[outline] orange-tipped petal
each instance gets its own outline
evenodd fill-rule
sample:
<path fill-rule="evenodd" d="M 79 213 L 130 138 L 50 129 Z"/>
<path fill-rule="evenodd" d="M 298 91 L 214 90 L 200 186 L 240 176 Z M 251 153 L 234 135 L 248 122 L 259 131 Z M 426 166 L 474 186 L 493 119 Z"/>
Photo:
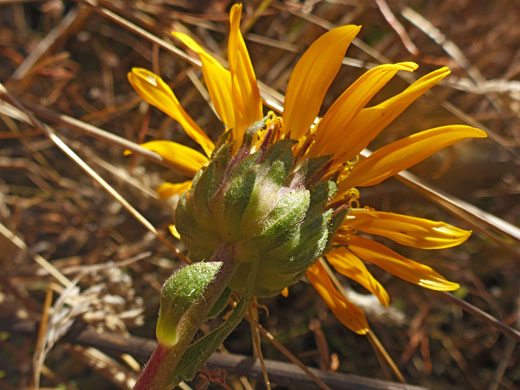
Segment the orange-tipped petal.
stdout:
<path fill-rule="evenodd" d="M 181 105 L 170 87 L 157 75 L 152 72 L 142 68 L 134 68 L 128 74 L 128 79 L 130 83 L 139 95 L 150 104 L 156 107 L 179 122 L 184 129 L 188 136 L 200 145 L 209 157 L 214 149 L 214 144 L 202 130 L 186 112 Z"/>
<path fill-rule="evenodd" d="M 362 261 L 347 249 L 343 247 L 339 247 L 328 252 L 326 256 L 327 260 L 338 272 L 360 284 L 377 297 L 380 303 L 384 306 L 389 306 L 389 296 L 384 288 L 370 273 Z"/>
<path fill-rule="evenodd" d="M 199 55 L 202 63 L 202 69 L 205 82 L 215 109 L 220 118 L 227 128 L 234 128 L 235 126 L 231 82 L 231 73 L 221 65 L 214 57 L 209 54 L 189 36 L 180 32 L 172 32 L 172 35 L 179 39 L 188 47 Z"/>
<path fill-rule="evenodd" d="M 369 329 L 368 323 L 364 314 L 356 305 L 349 301 L 341 294 L 336 290 L 322 265 L 318 261 L 307 270 L 306 275 L 313 286 L 335 315 L 341 322 L 345 326 L 357 334 L 364 335 L 368 333 Z"/>
<path fill-rule="evenodd" d="M 340 183 L 338 193 L 341 193 L 353 187 L 375 185 L 403 170 L 407 169 L 428 157 L 437 151 L 455 143 L 465 138 L 482 138 L 488 136 L 483 131 L 469 126 L 459 125 L 454 125 L 450 126 L 445 126 L 420 132 L 392 143 L 376 151 L 372 155 L 356 164 L 347 178 Z"/>
<path fill-rule="evenodd" d="M 284 125 L 287 133 L 291 138 L 298 140 L 306 133 L 318 114 L 326 92 L 340 68 L 346 51 L 351 42 L 360 30 L 360 26 L 349 25 L 336 28 L 324 34 L 311 44 L 297 63 L 292 73 L 287 88 L 283 116 Z"/>
<path fill-rule="evenodd" d="M 165 199 L 169 198 L 175 195 L 181 194 L 187 191 L 191 188 L 192 180 L 180 183 L 172 183 L 166 182 L 161 184 L 157 190 L 158 194 L 160 198 Z"/>
<path fill-rule="evenodd" d="M 382 236 L 390 239 L 400 244 L 412 247 L 424 249 L 439 249 L 451 247 L 461 244 L 469 238 L 471 231 L 467 231 L 453 226 L 441 221 L 435 221 L 398 214 L 386 212 L 375 211 L 367 209 L 350 209 L 347 218 L 343 224 L 349 228 L 361 231 L 367 233 Z"/>
<path fill-rule="evenodd" d="M 353 131 L 349 132 L 350 139 L 350 145 L 349 150 L 343 157 L 343 161 L 349 161 L 357 155 L 389 124 L 397 117 L 412 103 L 427 91 L 438 83 L 450 73 L 449 68 L 443 67 L 424 76 L 416 81 L 399 94 L 373 107 L 363 109 L 359 113 L 352 121 L 350 127 Z"/>
<path fill-rule="evenodd" d="M 418 263 L 399 254 L 379 243 L 353 234 L 348 241 L 348 249 L 365 261 L 372 263 L 392 274 L 404 280 L 428 289 L 440 291 L 452 291 L 459 288 L 458 284 L 449 281 L 428 266 Z"/>
<path fill-rule="evenodd" d="M 262 103 L 253 67 L 243 38 L 240 29 L 240 21 L 242 9 L 242 4 L 236 4 L 231 8 L 230 19 L 230 32 L 228 46 L 228 61 L 231 74 L 232 92 L 235 120 L 235 126 L 233 129 L 233 138 L 240 144 L 246 129 L 255 122 L 259 120 L 263 117 L 262 110 Z"/>
<path fill-rule="evenodd" d="M 376 93 L 392 79 L 399 70 L 409 71 L 413 71 L 417 68 L 417 64 L 410 62 L 394 64 L 386 64 L 378 66 L 368 71 L 359 78 L 348 88 L 343 93 L 332 105 L 319 123 L 316 132 L 316 140 L 311 149 L 311 156 L 334 154 L 336 160 L 339 160 L 343 154 L 350 151 L 352 140 L 357 138 L 359 129 L 350 127 L 351 121 L 372 98 Z"/>
<path fill-rule="evenodd" d="M 197 171 L 208 164 L 208 160 L 204 155 L 197 151 L 184 145 L 169 141 L 164 141 L 159 140 L 147 142 L 141 145 L 142 147 L 155 152 L 171 163 L 181 172 L 189 176 L 193 177 Z"/>

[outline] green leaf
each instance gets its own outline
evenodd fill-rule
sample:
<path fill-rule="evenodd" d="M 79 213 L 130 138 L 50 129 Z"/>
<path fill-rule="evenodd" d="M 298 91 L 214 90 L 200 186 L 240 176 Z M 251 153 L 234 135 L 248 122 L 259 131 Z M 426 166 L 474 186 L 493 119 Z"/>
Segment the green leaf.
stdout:
<path fill-rule="evenodd" d="M 210 311 L 207 316 L 209 318 L 213 318 L 219 315 L 225 308 L 227 306 L 228 300 L 231 294 L 231 290 L 230 288 L 226 288 L 222 293 L 213 307 Z"/>
<path fill-rule="evenodd" d="M 182 357 L 179 363 L 172 374 L 169 384 L 176 384 L 183 380 L 189 380 L 193 378 L 201 367 L 218 347 L 238 325 L 241 321 L 245 314 L 249 304 L 251 296 L 252 285 L 256 275 L 256 264 L 252 266 L 248 276 L 248 287 L 231 315 L 223 324 L 212 332 L 196 342 L 189 347 Z"/>
<path fill-rule="evenodd" d="M 181 333 L 182 318 L 202 294 L 208 285 L 214 278 L 217 272 L 222 267 L 222 262 L 200 262 L 184 267 L 171 276 L 165 283 L 162 289 L 159 316 L 157 324 L 156 333 L 157 338 L 161 345 L 172 346 L 176 344 Z"/>

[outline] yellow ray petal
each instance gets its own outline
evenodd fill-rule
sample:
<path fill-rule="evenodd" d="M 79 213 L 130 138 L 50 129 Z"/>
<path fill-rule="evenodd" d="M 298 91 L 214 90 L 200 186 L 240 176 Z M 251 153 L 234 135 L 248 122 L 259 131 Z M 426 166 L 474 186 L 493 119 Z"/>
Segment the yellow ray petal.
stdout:
<path fill-rule="evenodd" d="M 192 180 L 180 183 L 173 183 L 165 182 L 160 185 L 157 191 L 160 198 L 164 199 L 169 198 L 175 195 L 183 193 L 191 188 Z"/>
<path fill-rule="evenodd" d="M 432 290 L 443 291 L 452 291 L 459 288 L 458 284 L 449 281 L 428 266 L 421 264 L 407 258 L 395 252 L 383 245 L 374 241 L 356 235 L 352 235 L 348 242 L 348 249 L 365 261 L 372 263 L 392 274 L 404 280 Z"/>
<path fill-rule="evenodd" d="M 236 4 L 231 8 L 230 19 L 230 32 L 228 46 L 228 59 L 231 75 L 232 91 L 235 121 L 235 126 L 233 130 L 233 138 L 241 144 L 245 130 L 252 124 L 263 117 L 262 110 L 262 103 L 253 68 L 247 49 L 240 30 L 240 21 L 242 8 L 242 4 Z"/>
<path fill-rule="evenodd" d="M 335 315 L 341 322 L 341 323 L 354 332 L 361 335 L 367 334 L 369 330 L 369 326 L 363 311 L 347 299 L 336 290 L 322 265 L 318 261 L 307 270 L 306 275 L 313 286 Z"/>
<path fill-rule="evenodd" d="M 181 237 L 175 226 L 176 225 L 170 224 L 168 227 L 170 232 L 176 239 L 181 240 Z"/>
<path fill-rule="evenodd" d="M 359 283 L 378 298 L 379 302 L 384 306 L 389 306 L 389 296 L 384 288 L 370 273 L 362 261 L 347 249 L 343 247 L 338 247 L 327 253 L 326 257 L 329 263 L 341 274 Z"/>
<path fill-rule="evenodd" d="M 316 140 L 312 147 L 310 152 L 312 156 L 333 154 L 337 160 L 345 152 L 350 150 L 352 142 L 351 140 L 357 136 L 358 129 L 349 127 L 352 120 L 358 113 L 372 98 L 380 89 L 390 81 L 399 70 L 412 71 L 417 68 L 417 64 L 410 62 L 403 62 L 405 63 L 387 64 L 378 66 L 368 71 L 359 78 L 348 88 L 343 93 L 333 104 L 326 113 L 320 122 L 316 131 Z"/>
<path fill-rule="evenodd" d="M 360 26 L 349 25 L 336 28 L 324 34 L 311 44 L 297 63 L 292 73 L 287 88 L 283 116 L 284 125 L 287 133 L 291 138 L 298 140 L 306 133 L 318 114 L 326 92 L 340 68 L 345 53 L 351 42 L 360 30 Z"/>
<path fill-rule="evenodd" d="M 199 144 L 209 157 L 214 149 L 214 144 L 202 130 L 186 112 L 180 104 L 170 87 L 157 75 L 152 72 L 142 68 L 133 68 L 128 75 L 128 79 L 130 83 L 139 95 L 150 104 L 156 107 L 180 123 L 189 137 Z"/>
<path fill-rule="evenodd" d="M 435 128 L 417 133 L 392 143 L 378 150 L 368 157 L 355 165 L 348 177 L 339 184 L 339 193 L 354 187 L 375 185 L 399 172 L 416 164 L 439 150 L 455 143 L 460 140 L 471 137 L 478 138 L 482 138 L 487 136 L 485 132 L 469 126 L 459 125 L 452 125 Z"/>
<path fill-rule="evenodd" d="M 364 232 L 381 236 L 386 237 L 400 244 L 412 247 L 424 249 L 439 249 L 451 247 L 461 244 L 469 238 L 471 231 L 466 231 L 440 221 L 435 221 L 398 214 L 385 212 L 375 211 L 367 209 L 350 209 L 344 224 L 350 228 Z"/>
<path fill-rule="evenodd" d="M 449 68 L 443 67 L 424 76 L 416 81 L 399 94 L 373 107 L 363 109 L 359 113 L 351 122 L 349 135 L 351 139 L 349 140 L 350 146 L 349 150 L 343 157 L 343 162 L 350 161 L 357 155 L 389 124 L 398 116 L 413 102 L 423 94 L 438 83 L 450 73 Z"/>
<path fill-rule="evenodd" d="M 172 32 L 172 35 L 179 39 L 188 47 L 199 55 L 202 63 L 202 69 L 205 82 L 215 109 L 220 118 L 227 128 L 235 128 L 232 94 L 231 89 L 231 73 L 221 65 L 214 57 L 209 54 L 189 36 L 180 32 Z"/>
<path fill-rule="evenodd" d="M 169 141 L 152 141 L 142 144 L 141 146 L 147 149 L 155 152 L 174 165 L 181 172 L 187 175 L 193 177 L 197 171 L 208 164 L 208 160 L 204 155 L 197 151 L 184 145 Z"/>

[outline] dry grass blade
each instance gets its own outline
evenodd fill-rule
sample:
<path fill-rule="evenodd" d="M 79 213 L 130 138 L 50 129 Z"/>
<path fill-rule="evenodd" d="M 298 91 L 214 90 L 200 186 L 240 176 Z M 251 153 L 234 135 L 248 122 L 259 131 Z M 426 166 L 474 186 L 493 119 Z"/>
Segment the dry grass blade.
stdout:
<path fill-rule="evenodd" d="M 113 12 L 103 7 L 97 5 L 96 2 L 87 0 L 78 0 L 82 3 L 92 8 L 94 11 L 107 18 L 147 40 L 157 45 L 168 52 L 175 55 L 194 66 L 201 67 L 201 61 L 187 54 L 170 43 L 164 40 L 159 38 L 138 26 L 132 23 Z"/>
<path fill-rule="evenodd" d="M 256 322 L 256 327 L 260 332 L 265 337 L 280 351 L 294 364 L 300 368 L 312 381 L 318 385 L 320 389 L 327 390 L 331 390 L 329 386 L 328 386 L 320 379 L 310 370 L 284 346 L 276 340 L 274 336 L 259 324 Z"/>
<path fill-rule="evenodd" d="M 408 35 L 405 29 L 392 12 L 385 0 L 376 0 L 376 3 L 384 17 L 400 37 L 403 44 L 410 53 L 415 56 L 419 55 L 419 51 Z"/>
<path fill-rule="evenodd" d="M 60 283 L 65 287 L 70 284 L 70 280 L 66 277 L 55 267 L 44 258 L 40 255 L 30 253 L 35 262 L 37 263 L 44 269 Z M 27 246 L 22 239 L 9 230 L 6 226 L 0 223 L 0 234 L 7 238 L 10 241 L 19 249 L 23 251 L 29 251 Z"/>
<path fill-rule="evenodd" d="M 87 8 L 83 7 L 78 7 L 72 9 L 61 21 L 38 45 L 17 69 L 10 79 L 10 81 L 19 81 L 26 77 L 42 58 L 50 52 L 58 43 L 58 41 L 62 39 L 78 30 L 85 21 L 91 11 Z"/>
<path fill-rule="evenodd" d="M 97 372 L 98 372 L 119 388 L 126 390 L 132 390 L 138 376 L 127 369 L 104 353 L 96 349 L 77 346 L 72 346 L 68 349 L 73 355 L 77 356 L 87 365 Z"/>
<path fill-rule="evenodd" d="M 485 81 L 485 79 L 478 69 L 472 66 L 470 62 L 461 49 L 451 41 L 438 29 L 429 21 L 421 15 L 410 8 L 407 7 L 402 10 L 401 14 L 409 21 L 433 39 L 438 44 L 463 68 L 467 71 L 468 75 L 473 79 L 475 83 L 479 84 Z"/>
<path fill-rule="evenodd" d="M 49 310 L 51 306 L 53 297 L 53 290 L 49 287 L 46 293 L 40 325 L 36 344 L 35 351 L 33 358 L 33 381 L 32 385 L 37 390 L 40 386 L 40 376 L 41 372 L 45 359 L 46 354 L 47 334 L 47 328 L 49 317 Z"/>
<path fill-rule="evenodd" d="M 451 113 L 455 115 L 466 123 L 474 127 L 484 130 L 488 134 L 489 138 L 498 144 L 506 150 L 513 156 L 519 159 L 520 154 L 516 148 L 514 148 L 510 141 L 509 141 L 502 136 L 498 134 L 490 128 L 480 121 L 479 121 L 466 113 L 454 105 L 446 101 L 441 102 L 441 106 Z"/>
<path fill-rule="evenodd" d="M 249 306 L 248 311 L 251 333 L 253 339 L 254 353 L 255 357 L 259 359 L 262 370 L 265 385 L 267 390 L 271 390 L 271 385 L 269 380 L 268 373 L 266 369 L 263 355 L 261 347 L 261 342 L 257 325 L 258 325 L 258 310 L 256 306 L 256 299 L 251 302 Z"/>
<path fill-rule="evenodd" d="M 465 221 L 476 229 L 485 234 L 498 244 L 518 256 L 520 255 L 520 229 L 513 225 L 462 200 L 436 189 L 408 171 L 403 171 L 396 176 L 398 180 L 417 191 L 427 198 Z M 506 236 L 505 238 L 493 233 L 489 228 Z"/>
<path fill-rule="evenodd" d="M 75 163 L 83 170 L 107 192 L 116 200 L 139 222 L 157 238 L 163 243 L 178 257 L 189 264 L 189 260 L 173 245 L 143 216 L 122 196 L 108 183 L 100 176 L 87 164 L 55 134 L 54 130 L 48 126 L 42 124 L 13 97 L 9 93 L 1 83 L 0 85 L 0 97 L 6 100 L 27 115 L 33 125 L 47 135 L 51 141 L 71 159 Z"/>
<path fill-rule="evenodd" d="M 488 324 L 499 331 L 520 343 L 520 331 L 510 327 L 505 324 L 482 310 L 468 303 L 463 300 L 456 297 L 452 294 L 445 292 L 437 292 L 435 293 L 452 303 L 460 307 L 465 311 L 469 313 L 484 322 Z"/>
<path fill-rule="evenodd" d="M 510 364 L 514 351 L 517 347 L 519 341 L 513 339 L 509 339 L 504 350 L 503 355 L 497 368 L 494 374 L 493 380 L 489 386 L 489 390 L 498 390 L 507 368 Z M 520 295 L 516 302 L 516 316 L 515 326 L 520 328 Z"/>
<path fill-rule="evenodd" d="M 85 346 L 90 346 L 102 351 L 108 351 L 131 354 L 142 360 L 147 359 L 156 347 L 156 341 L 137 337 L 126 337 L 108 332 L 101 334 L 88 329 L 78 329 L 65 335 L 63 341 Z M 304 367 L 322 382 L 331 390 L 428 390 L 424 387 L 397 383 L 340 373 L 320 371 L 314 368 Z M 208 369 L 218 368 L 226 370 L 229 374 L 246 376 L 255 379 L 262 379 L 262 373 L 260 365 L 255 359 L 247 356 L 215 352 L 207 363 Z M 316 389 L 316 384 L 296 365 L 280 361 L 264 360 L 271 377 L 272 381 L 284 386 L 295 386 L 302 389 Z M 35 323 L 31 321 L 0 317 L 0 330 L 30 335 L 35 333 L 37 328 Z M 269 334 L 265 329 L 259 327 L 259 332 L 263 330 Z"/>
<path fill-rule="evenodd" d="M 434 26 L 424 17 L 410 8 L 406 6 L 401 12 L 403 16 L 421 30 L 442 47 L 445 52 L 452 57 L 459 66 L 464 69 L 475 84 L 479 88 L 486 83 L 486 80 L 477 67 L 471 65 L 469 59 L 465 56 L 463 51 L 453 42 L 446 37 L 441 31 Z M 518 156 L 517 152 L 507 144 L 505 140 L 490 129 L 477 122 L 470 116 L 464 113 L 453 105 L 447 102 L 443 102 L 443 106 L 451 112 L 460 117 L 473 126 L 484 129 L 493 140 L 505 147 L 510 152 Z M 492 102 L 495 107 L 501 110 L 501 104 L 499 100 L 488 94 L 484 95 Z"/>
<path fill-rule="evenodd" d="M 241 28 L 243 34 L 247 33 L 253 26 L 257 21 L 261 13 L 265 11 L 273 1 L 274 0 L 262 0 L 260 4 L 256 7 L 255 12 L 248 19 L 244 21 L 243 25 Z"/>
<path fill-rule="evenodd" d="M 443 82 L 447 84 L 451 87 L 467 92 L 482 95 L 490 93 L 508 93 L 511 95 L 520 92 L 520 81 L 514 80 L 486 80 L 476 86 L 469 78 L 453 76 Z"/>
<path fill-rule="evenodd" d="M 21 103 L 38 116 L 45 119 L 68 127 L 101 140 L 104 142 L 129 150 L 144 157 L 153 162 L 169 168 L 174 168 L 166 160 L 156 153 L 146 149 L 131 141 L 105 130 L 64 114 L 60 114 L 36 104 L 27 102 Z M 28 118 L 18 116 L 18 119 L 28 122 Z M 7 112 L 8 107 L 0 105 L 0 109 L 5 108 Z"/>

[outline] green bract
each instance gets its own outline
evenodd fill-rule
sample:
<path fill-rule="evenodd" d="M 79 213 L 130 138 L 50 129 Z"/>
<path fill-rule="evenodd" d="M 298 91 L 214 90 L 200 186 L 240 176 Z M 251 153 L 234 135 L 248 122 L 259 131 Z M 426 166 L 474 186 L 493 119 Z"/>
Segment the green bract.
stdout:
<path fill-rule="evenodd" d="M 194 179 L 191 190 L 183 195 L 177 206 L 175 220 L 176 227 L 193 260 L 202 261 L 210 259 L 218 248 L 224 245 L 231 248 L 231 255 L 238 268 L 230 284 L 231 289 L 244 292 L 250 262 L 258 262 L 258 273 L 251 293 L 258 297 L 270 296 L 280 292 L 283 288 L 299 280 L 307 268 L 325 252 L 335 230 L 344 216 L 344 212 L 336 213 L 326 205 L 336 191 L 336 183 L 320 180 L 326 169 L 328 158 L 318 158 L 296 163 L 292 151 L 295 141 L 283 140 L 269 145 L 269 134 L 265 135 L 265 141 L 254 151 L 253 138 L 265 124 L 267 117 L 249 128 L 240 149 L 233 155 L 233 143 L 227 133 L 222 137 L 207 167 L 200 170 Z"/>

